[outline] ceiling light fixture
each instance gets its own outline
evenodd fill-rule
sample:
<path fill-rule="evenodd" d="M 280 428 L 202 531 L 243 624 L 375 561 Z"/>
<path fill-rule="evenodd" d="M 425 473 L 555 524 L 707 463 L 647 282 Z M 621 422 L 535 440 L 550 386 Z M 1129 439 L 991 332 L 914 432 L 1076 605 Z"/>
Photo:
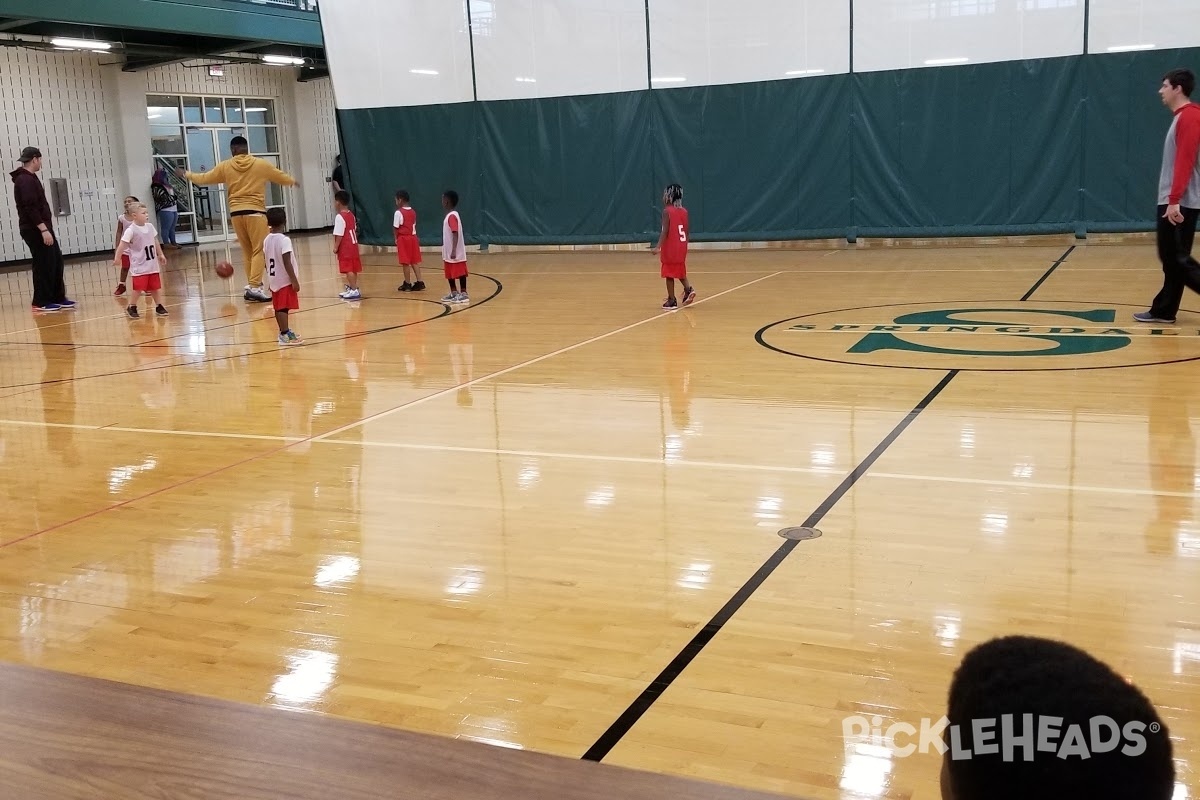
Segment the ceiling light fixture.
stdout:
<path fill-rule="evenodd" d="M 51 39 L 51 44 L 57 48 L 73 50 L 89 50 L 95 52 L 105 52 L 113 48 L 111 43 L 94 40 L 89 40 L 57 37 Z"/>

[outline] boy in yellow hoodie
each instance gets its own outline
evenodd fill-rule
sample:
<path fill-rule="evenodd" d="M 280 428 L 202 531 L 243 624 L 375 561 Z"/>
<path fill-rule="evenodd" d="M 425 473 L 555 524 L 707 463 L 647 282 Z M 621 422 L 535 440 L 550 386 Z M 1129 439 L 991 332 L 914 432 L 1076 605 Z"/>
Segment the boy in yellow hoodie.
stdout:
<path fill-rule="evenodd" d="M 198 185 L 226 184 L 230 216 L 243 256 L 248 282 L 245 288 L 245 299 L 250 302 L 268 302 L 272 299 L 263 286 L 264 259 L 263 243 L 269 232 L 266 216 L 265 185 L 268 181 L 283 186 L 298 186 L 296 180 L 267 161 L 250 155 L 247 140 L 239 135 L 230 141 L 232 157 L 218 164 L 210 172 L 194 173 L 180 169 L 175 170 L 178 176 Z"/>

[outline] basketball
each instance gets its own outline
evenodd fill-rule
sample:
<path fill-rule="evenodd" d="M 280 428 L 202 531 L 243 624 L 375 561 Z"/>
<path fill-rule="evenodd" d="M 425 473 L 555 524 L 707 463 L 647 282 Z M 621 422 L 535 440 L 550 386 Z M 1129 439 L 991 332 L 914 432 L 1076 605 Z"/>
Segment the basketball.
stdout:
<path fill-rule="evenodd" d="M 223 278 L 228 278 L 233 275 L 234 269 L 231 263 L 227 261 L 222 261 L 217 264 L 215 268 L 217 275 Z"/>

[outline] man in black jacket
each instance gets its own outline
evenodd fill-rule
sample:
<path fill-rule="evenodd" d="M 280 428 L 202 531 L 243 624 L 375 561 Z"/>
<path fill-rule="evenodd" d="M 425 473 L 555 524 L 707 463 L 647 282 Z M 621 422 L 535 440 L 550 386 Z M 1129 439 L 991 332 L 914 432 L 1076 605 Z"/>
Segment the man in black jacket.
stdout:
<path fill-rule="evenodd" d="M 14 186 L 14 196 L 18 212 L 19 232 L 32 254 L 32 269 L 34 292 L 32 306 L 35 312 L 74 310 L 76 303 L 67 298 L 64 281 L 64 264 L 62 252 L 52 227 L 52 216 L 43 185 L 37 174 L 42 165 L 42 154 L 37 147 L 25 147 L 19 159 L 22 166 L 10 173 Z"/>

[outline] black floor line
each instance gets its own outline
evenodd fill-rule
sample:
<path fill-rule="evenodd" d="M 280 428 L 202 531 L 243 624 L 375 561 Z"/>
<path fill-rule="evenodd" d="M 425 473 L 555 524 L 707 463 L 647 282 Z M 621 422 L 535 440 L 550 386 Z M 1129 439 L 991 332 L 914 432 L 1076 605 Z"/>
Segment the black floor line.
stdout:
<path fill-rule="evenodd" d="M 800 541 L 788 540 L 783 542 L 767 560 L 634 701 L 584 755 L 583 760 L 601 761 L 753 594 L 798 545 Z M 959 373 L 955 370 L 947 373 L 942 379 L 842 481 L 837 487 L 802 524 L 806 528 L 817 525 L 916 418 L 950 383 Z"/>
<path fill-rule="evenodd" d="M 754 593 L 801 542 L 787 539 L 777 549 L 686 645 L 584 754 L 581 759 L 598 762 L 604 759 Z M 951 369 L 938 383 L 838 485 L 801 525 L 807 528 L 818 524 L 870 469 L 881 456 L 954 379 L 960 371 Z M 1020 301 L 1025 302 L 1072 253 L 1075 247 L 1071 246 L 1041 277 Z"/>
<path fill-rule="evenodd" d="M 1055 271 L 1062 263 L 1066 261 L 1075 249 L 1076 246 L 1071 245 L 1058 260 L 1054 262 L 1051 266 L 1042 276 L 1020 299 L 1021 303 L 1027 301 Z"/>

